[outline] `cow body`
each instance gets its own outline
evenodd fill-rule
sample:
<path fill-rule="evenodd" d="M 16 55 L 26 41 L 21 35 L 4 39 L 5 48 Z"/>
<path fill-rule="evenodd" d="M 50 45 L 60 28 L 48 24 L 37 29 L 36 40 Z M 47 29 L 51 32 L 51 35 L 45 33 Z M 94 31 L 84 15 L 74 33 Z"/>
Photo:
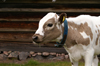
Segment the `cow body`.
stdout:
<path fill-rule="evenodd" d="M 75 18 L 67 18 L 68 24 L 69 26 L 68 35 L 65 46 L 64 46 L 68 53 L 69 53 L 70 59 L 73 63 L 72 62 L 73 66 L 77 66 L 78 62 L 76 61 L 78 61 L 82 58 L 86 59 L 85 60 L 85 66 L 91 66 L 90 64 L 92 64 L 92 66 L 97 66 L 98 66 L 98 62 L 97 55 L 100 54 L 100 31 L 99 33 L 100 29 L 100 24 L 99 20 L 100 22 L 100 17 L 96 17 L 87 15 L 81 15 Z"/>
<path fill-rule="evenodd" d="M 85 61 L 85 66 L 98 66 L 98 60 L 97 55 L 100 54 L 100 17 L 98 17 L 87 15 L 80 15 L 80 16 L 72 18 L 66 18 L 66 19 L 68 23 L 68 33 L 66 41 L 64 45 L 64 47 L 68 53 L 71 61 L 72 62 L 72 66 L 78 66 L 78 61 L 83 58 Z M 36 32 L 33 36 L 33 41 L 37 43 L 43 43 L 48 42 L 52 40 L 56 40 L 59 41 L 63 38 L 62 37 L 64 30 L 64 24 L 59 21 L 60 16 L 59 16 L 55 13 L 48 13 L 47 15 L 43 17 L 40 21 L 38 30 Z"/>

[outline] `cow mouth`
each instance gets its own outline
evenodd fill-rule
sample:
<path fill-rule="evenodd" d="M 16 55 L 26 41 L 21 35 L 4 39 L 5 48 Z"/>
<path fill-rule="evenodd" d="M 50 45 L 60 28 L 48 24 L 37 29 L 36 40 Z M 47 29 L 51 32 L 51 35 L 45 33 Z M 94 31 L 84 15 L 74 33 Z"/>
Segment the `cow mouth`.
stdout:
<path fill-rule="evenodd" d="M 33 41 L 33 44 L 41 44 L 50 42 L 50 40 L 46 40 L 48 41 Z"/>
<path fill-rule="evenodd" d="M 39 44 L 43 42 L 37 42 L 33 41 L 33 44 Z"/>

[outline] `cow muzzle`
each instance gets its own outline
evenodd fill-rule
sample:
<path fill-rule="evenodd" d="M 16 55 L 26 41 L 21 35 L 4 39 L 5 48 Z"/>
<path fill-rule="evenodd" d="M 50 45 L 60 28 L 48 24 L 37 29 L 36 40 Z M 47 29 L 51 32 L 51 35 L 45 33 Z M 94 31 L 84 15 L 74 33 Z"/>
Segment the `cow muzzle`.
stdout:
<path fill-rule="evenodd" d="M 35 34 L 32 36 L 33 42 L 37 43 L 41 43 L 43 40 L 43 36 L 42 36 L 38 34 Z"/>

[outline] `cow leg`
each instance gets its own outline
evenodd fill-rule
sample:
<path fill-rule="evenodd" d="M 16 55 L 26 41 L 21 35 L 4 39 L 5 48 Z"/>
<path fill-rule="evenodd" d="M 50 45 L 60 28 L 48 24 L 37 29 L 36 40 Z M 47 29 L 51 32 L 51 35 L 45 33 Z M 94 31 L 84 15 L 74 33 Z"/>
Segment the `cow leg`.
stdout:
<path fill-rule="evenodd" d="M 84 57 L 85 61 L 85 66 L 92 66 L 92 63 L 94 55 L 94 49 L 92 48 L 90 49 L 88 49 L 85 54 L 85 59 Z"/>
<path fill-rule="evenodd" d="M 73 61 L 72 63 L 71 61 L 72 65 L 73 66 L 78 66 L 78 62 Z"/>
<path fill-rule="evenodd" d="M 92 66 L 98 66 L 98 57 L 96 56 L 94 56 L 92 64 Z"/>
<path fill-rule="evenodd" d="M 71 57 L 69 56 L 72 66 L 78 66 L 78 62 L 77 61 L 73 61 Z"/>

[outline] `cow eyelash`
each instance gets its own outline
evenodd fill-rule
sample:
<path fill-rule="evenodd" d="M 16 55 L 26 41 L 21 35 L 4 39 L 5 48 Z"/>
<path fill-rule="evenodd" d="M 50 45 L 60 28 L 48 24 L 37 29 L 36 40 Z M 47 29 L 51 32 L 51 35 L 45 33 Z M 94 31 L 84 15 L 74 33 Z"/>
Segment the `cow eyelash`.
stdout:
<path fill-rule="evenodd" d="M 46 26 L 51 27 L 53 26 L 53 24 L 49 24 Z"/>

